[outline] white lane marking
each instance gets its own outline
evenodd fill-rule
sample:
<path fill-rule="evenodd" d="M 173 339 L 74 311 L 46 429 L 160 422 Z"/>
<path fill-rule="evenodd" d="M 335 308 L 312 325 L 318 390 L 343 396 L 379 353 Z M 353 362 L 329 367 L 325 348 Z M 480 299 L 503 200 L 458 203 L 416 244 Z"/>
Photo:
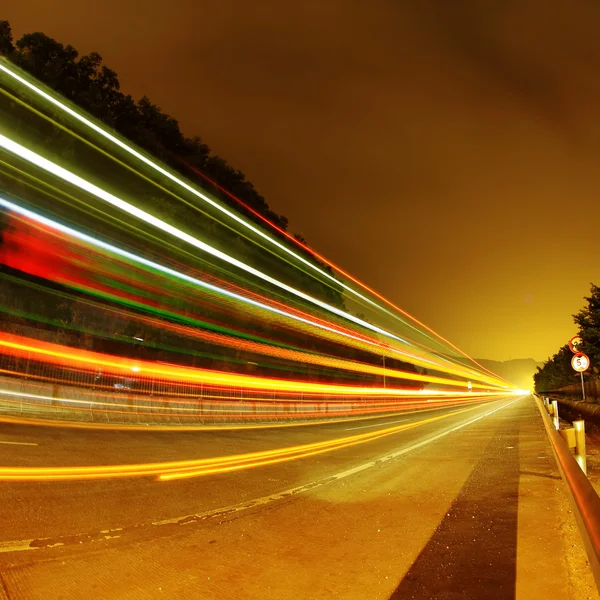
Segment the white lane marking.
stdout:
<path fill-rule="evenodd" d="M 376 427 L 384 425 L 392 424 L 401 422 L 409 420 L 405 418 L 403 419 L 398 420 L 382 423 L 380 423 L 363 426 L 348 428 L 344 430 L 348 431 L 360 429 Z"/>
<path fill-rule="evenodd" d="M 30 540 L 10 541 L 0 542 L 0 553 L 17 551 L 32 550 L 37 549 L 36 547 L 32 547 L 31 543 L 35 541 L 34 539 L 28 539 Z"/>
<path fill-rule="evenodd" d="M 458 409 L 455 407 L 437 407 L 433 408 L 424 410 L 419 410 L 408 413 L 405 414 L 410 415 L 416 415 L 423 414 L 435 411 L 439 411 L 450 408 L 448 415 L 462 411 L 463 409 L 459 407 Z M 369 427 L 375 427 L 380 425 L 384 425 L 393 423 L 397 423 L 409 420 L 408 418 L 403 418 L 405 419 L 401 419 L 389 422 L 351 428 L 346 429 L 346 431 L 357 429 L 361 429 Z M 356 420 L 361 420 L 360 418 Z"/>
<path fill-rule="evenodd" d="M 273 502 L 283 500 L 345 478 L 377 465 L 384 463 L 439 439 L 509 406 L 526 396 L 522 396 L 504 405 L 439 434 L 431 437 L 404 449 L 317 481 L 242 503 L 204 512 L 153 522 L 149 525 L 159 526 L 179 524 L 183 525 L 207 520 L 213 517 L 224 517 Z M 0 553 L 50 548 L 62 538 L 32 538 L 34 539 L 8 541 L 0 542 Z M 99 541 L 92 539 L 96 536 L 104 537 L 102 533 L 117 531 L 127 532 L 133 530 L 139 530 L 150 526 L 146 524 L 142 524 L 129 527 L 105 530 L 101 533 L 90 533 L 67 536 L 73 544 L 79 541 Z M 47 539 L 48 545 L 42 545 Z"/>
<path fill-rule="evenodd" d="M 428 444 L 446 436 L 496 412 L 503 409 L 526 396 L 522 396 L 502 406 L 455 427 L 398 451 L 348 470 L 334 476 L 335 479 L 341 479 L 353 474 L 367 469 L 382 463 L 387 462 L 405 454 Z"/>
<path fill-rule="evenodd" d="M 38 444 L 36 443 L 24 442 L 6 441 L 0 440 L 0 444 L 15 445 L 17 445 L 38 446 Z"/>

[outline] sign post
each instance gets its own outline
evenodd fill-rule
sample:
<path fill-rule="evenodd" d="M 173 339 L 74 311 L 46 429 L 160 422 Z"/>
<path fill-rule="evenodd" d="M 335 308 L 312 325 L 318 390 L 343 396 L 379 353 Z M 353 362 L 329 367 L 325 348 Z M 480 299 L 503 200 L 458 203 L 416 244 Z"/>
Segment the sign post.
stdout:
<path fill-rule="evenodd" d="M 582 352 L 576 352 L 572 358 L 571 363 L 572 367 L 575 371 L 579 372 L 581 377 L 582 395 L 584 402 L 585 400 L 585 392 L 583 376 L 583 372 L 589 368 L 590 364 L 590 360 L 588 356 Z"/>

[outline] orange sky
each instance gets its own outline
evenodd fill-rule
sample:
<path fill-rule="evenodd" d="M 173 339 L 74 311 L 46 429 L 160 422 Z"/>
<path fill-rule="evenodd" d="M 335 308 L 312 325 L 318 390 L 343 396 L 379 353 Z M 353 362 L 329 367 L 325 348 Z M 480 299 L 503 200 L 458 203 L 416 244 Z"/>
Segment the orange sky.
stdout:
<path fill-rule="evenodd" d="M 186 134 L 199 134 L 210 147 L 246 174 L 275 210 L 289 217 L 291 231 L 301 232 L 315 248 L 374 287 L 474 356 L 496 359 L 531 357 L 542 361 L 575 333 L 571 315 L 581 307 L 591 281 L 600 283 L 600 83 L 599 6 L 586 0 L 520 0 L 516 3 L 485 0 L 371 0 L 315 0 L 291 3 L 268 0 L 173 0 L 168 3 L 140 3 L 106 0 L 92 9 L 74 0 L 32 0 L 4 6 L 0 18 L 9 20 L 16 36 L 38 29 L 86 53 L 95 49 L 119 75 L 123 89 L 137 97 L 145 94 L 180 122 Z"/>

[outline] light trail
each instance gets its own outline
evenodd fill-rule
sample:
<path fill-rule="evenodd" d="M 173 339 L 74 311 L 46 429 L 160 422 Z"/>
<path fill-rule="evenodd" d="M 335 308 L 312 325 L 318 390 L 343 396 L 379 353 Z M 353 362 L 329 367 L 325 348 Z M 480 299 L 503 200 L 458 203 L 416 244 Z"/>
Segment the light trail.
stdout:
<path fill-rule="evenodd" d="M 26 161 L 67 182 L 134 217 L 199 249 L 264 281 L 338 316 L 353 322 L 365 328 L 410 346 L 415 345 L 396 335 L 309 295 L 270 276 L 221 251 L 176 227 L 121 199 L 10 139 L 0 133 L 0 147 Z"/>
<path fill-rule="evenodd" d="M 242 393 L 229 396 L 211 396 L 211 390 L 205 391 L 200 399 L 193 395 L 184 400 L 170 396 L 149 396 L 139 392 L 128 396 L 128 403 L 122 402 L 122 395 L 90 390 L 78 390 L 78 399 L 61 397 L 55 390 L 52 396 L 42 393 L 22 392 L 12 389 L 0 389 L 0 399 L 5 410 L 12 407 L 21 414 L 24 409 L 29 413 L 22 420 L 13 415 L 6 420 L 0 413 L 0 422 L 31 423 L 37 421 L 30 411 L 37 409 L 45 416 L 45 423 L 50 424 L 54 418 L 69 426 L 78 427 L 82 416 L 96 413 L 101 417 L 110 417 L 107 427 L 113 428 L 123 424 L 127 428 L 135 427 L 130 418 L 149 420 L 142 429 L 153 428 L 166 431 L 161 419 L 176 419 L 180 422 L 172 430 L 200 430 L 214 428 L 224 416 L 237 427 L 262 428 L 261 423 L 277 423 L 280 427 L 291 423 L 299 425 L 353 420 L 376 419 L 397 414 L 409 414 L 416 410 L 423 412 L 454 406 L 461 406 L 488 401 L 505 394 L 498 392 L 479 394 L 448 393 L 436 396 L 424 393 L 418 397 L 389 396 L 381 400 L 363 400 L 339 398 L 323 401 L 293 397 L 286 400 L 262 397 L 247 397 Z M 92 421 L 89 425 L 93 428 L 104 428 L 104 424 Z M 204 425 L 189 425 L 200 418 Z M 183 418 L 187 424 L 181 424 Z"/>
<path fill-rule="evenodd" d="M 47 157 L 35 131 L 21 143 L 11 138 L 9 121 L 0 135 L 0 151 L 4 150 L 2 176 L 20 200 L 0 198 L 0 208 L 11 212 L 10 220 L 2 222 L 4 241 L 0 258 L 7 266 L 3 282 L 11 278 L 63 294 L 66 319 L 52 307 L 49 322 L 33 304 L 28 290 L 25 301 L 9 294 L 0 310 L 52 331 L 65 326 L 71 346 L 81 346 L 82 334 L 87 336 L 85 346 L 109 350 L 101 353 L 0 333 L 0 372 L 27 370 L 32 358 L 35 372 L 26 377 L 62 385 L 87 383 L 95 392 L 83 401 L 86 391 L 73 398 L 61 398 L 54 387 L 51 403 L 60 402 L 61 415 L 103 411 L 108 419 L 125 420 L 132 410 L 148 420 L 155 414 L 189 423 L 196 419 L 218 419 L 222 408 L 231 419 L 279 419 L 281 410 L 291 413 L 284 418 L 318 419 L 334 403 L 329 419 L 346 415 L 379 416 L 427 401 L 470 404 L 504 394 L 511 387 L 449 342 L 344 271 L 303 245 L 289 247 L 281 235 L 299 245 L 299 241 L 280 229 L 277 234 L 240 216 L 85 115 L 20 75 L 0 57 L 0 72 L 54 106 L 50 109 L 19 91 L 2 91 L 3 101 L 17 100 L 15 132 L 22 114 L 62 130 L 61 136 L 85 150 L 77 157 L 93 161 L 87 165 Z M 420 339 L 392 324 L 353 314 L 359 303 L 346 308 L 343 291 L 418 332 Z M 18 402 L 34 411 L 49 401 L 50 394 L 19 395 Z M 108 318 L 78 311 L 89 299 L 113 311 Z M 115 377 L 126 378 L 127 402 L 108 395 Z M 295 458 L 288 454 L 261 457 L 256 465 Z M 203 385 L 213 407 L 193 397 Z M 120 148 L 116 150 L 86 132 L 78 123 Z M 142 395 L 153 394 L 155 379 L 164 387 L 153 401 Z M 264 376 L 265 369 L 285 371 L 285 377 Z M 150 357 L 191 364 L 195 367 L 151 361 Z M 96 368 L 108 374 L 100 383 L 92 374 Z M 127 154 L 162 176 L 158 177 L 128 158 Z M 167 210 L 176 217 L 172 224 L 160 217 Z M 147 202 L 137 206 L 128 199 L 147 196 Z M 0 397 L 10 404 L 9 390 L 0 389 Z M 28 229 L 19 229 L 18 221 L 36 223 Z M 442 387 L 435 390 L 414 389 L 426 384 Z M 309 447 L 307 456 L 327 450 Z M 194 223 L 192 214 L 212 221 Z M 204 209 L 188 193 L 208 204 Z M 348 280 L 339 282 L 331 268 Z M 197 357 L 201 364 L 216 368 L 196 368 Z M 64 119 L 54 108 L 76 120 Z M 120 180 L 124 169 L 130 180 Z M 106 241 L 95 237 L 99 229 Z M 454 351 L 470 360 L 466 364 Z M 37 214 L 35 205 L 48 215 Z M 225 232 L 233 239 L 218 238 Z M 178 200 L 183 213 L 172 202 Z"/>
<path fill-rule="evenodd" d="M 169 395 L 149 395 L 139 392 L 130 395 L 139 403 L 135 405 L 136 414 L 142 414 L 146 411 L 154 412 L 173 411 L 172 407 L 156 405 L 157 401 L 175 405 L 182 413 L 169 412 L 168 416 L 185 417 L 188 412 L 197 417 L 199 410 L 202 416 L 209 416 L 214 413 L 220 416 L 226 408 L 229 416 L 234 415 L 288 418 L 310 415 L 322 416 L 324 409 L 317 409 L 313 406 L 325 406 L 332 412 L 338 414 L 346 412 L 360 415 L 378 412 L 390 412 L 435 404 L 443 406 L 453 404 L 458 400 L 463 404 L 482 401 L 499 395 L 504 396 L 505 392 L 489 392 L 477 394 L 466 394 L 462 392 L 427 392 L 420 390 L 419 396 L 405 396 L 397 393 L 388 395 L 383 401 L 371 400 L 367 402 L 351 397 L 347 399 L 330 399 L 318 402 L 308 397 L 306 401 L 292 396 L 288 399 L 235 395 L 225 396 L 220 393 L 216 396 L 211 396 L 210 391 L 220 391 L 217 389 L 205 391 L 201 398 L 183 396 L 183 398 Z M 128 411 L 113 411 L 116 413 L 131 412 L 133 406 L 122 402 L 122 395 L 111 395 L 107 392 L 82 391 L 79 396 L 92 396 L 88 399 L 78 399 L 5 389 L 0 389 L 0 397 L 17 399 L 20 403 L 23 399 L 35 401 L 28 403 L 33 406 L 46 406 L 50 403 L 80 406 L 84 411 L 94 406 L 106 413 L 108 408 L 124 408 Z M 306 404 L 302 412 L 287 413 L 275 412 L 267 412 L 289 408 L 291 403 Z M 251 408 L 258 410 L 255 414 L 249 414 Z M 106 400 L 98 400 L 99 396 Z"/>
<path fill-rule="evenodd" d="M 33 221 L 94 246 L 113 253 L 129 260 L 161 272 L 173 277 L 211 291 L 308 325 L 363 343 L 378 347 L 378 352 L 392 352 L 420 366 L 434 369 L 466 378 L 476 375 L 478 380 L 486 382 L 486 386 L 475 384 L 480 388 L 499 387 L 499 380 L 483 377 L 479 373 L 451 368 L 434 360 L 418 356 L 380 343 L 346 329 L 301 315 L 298 311 L 294 313 L 269 305 L 262 301 L 251 299 L 221 287 L 219 287 L 144 258 L 75 230 L 23 207 L 10 201 L 0 197 L 0 205 Z M 436 381 L 429 376 L 412 375 L 408 373 L 402 379 L 443 383 L 442 377 Z M 454 381 L 448 385 L 457 385 L 461 387 L 467 387 L 467 382 L 458 382 Z M 393 370 L 385 369 L 386 374 L 389 370 L 394 377 Z"/>
<path fill-rule="evenodd" d="M 0 60 L 0 70 L 40 97 L 49 102 L 84 125 L 181 187 L 246 228 L 296 259 L 329 280 L 365 301 L 395 318 L 399 317 L 390 312 L 312 263 L 235 213 L 223 206 L 159 165 L 120 139 L 56 98 L 17 73 L 6 65 L 6 60 Z M 263 221 L 283 233 L 286 237 L 335 270 L 381 300 L 406 317 L 413 321 L 486 372 L 493 375 L 490 371 L 475 361 L 465 353 L 428 327 L 395 305 L 373 290 L 297 240 L 259 215 Z M 399 320 L 416 330 L 412 325 L 404 320 Z"/>
<path fill-rule="evenodd" d="M 497 377 L 493 372 L 486 368 L 456 346 L 413 316 L 396 305 L 379 293 L 311 248 L 283 229 L 273 223 L 233 194 L 212 180 L 198 169 L 184 162 L 185 166 L 206 180 L 212 185 L 234 200 L 270 227 L 285 237 L 294 244 L 300 247 L 344 277 L 348 279 L 414 322 L 473 363 L 492 376 Z M 345 289 L 356 294 L 362 299 L 366 300 L 381 310 L 380 306 L 359 294 L 352 288 L 341 283 Z M 424 334 L 402 319 L 402 322 L 412 327 L 419 333 Z M 384 311 L 395 318 L 399 317 L 388 311 Z M 319 270 L 319 273 L 330 277 L 327 273 Z"/>
<path fill-rule="evenodd" d="M 263 302 L 269 304 L 267 299 L 247 290 L 245 290 L 229 283 L 229 288 L 238 289 L 240 294 L 241 295 L 247 297 L 253 298 Z M 293 312 L 294 314 L 307 317 L 307 315 L 306 314 L 291 308 L 290 307 L 274 301 L 271 298 L 270 305 L 281 306 L 287 312 Z M 91 144 L 76 134 L 67 129 L 63 129 L 72 135 L 76 136 L 80 140 L 89 145 L 100 152 L 105 154 L 110 157 L 110 155 L 106 154 L 103 150 Z M 383 354 L 387 356 L 392 357 L 392 353 L 389 351 L 387 346 L 380 345 L 379 354 Z M 24 171 L 17 169 L 14 165 L 10 165 L 7 163 L 3 163 L 11 168 L 16 170 L 23 175 L 31 176 Z M 435 351 L 431 348 L 422 344 L 419 346 L 427 352 L 431 352 L 435 354 Z M 446 356 L 443 360 L 451 364 L 455 364 L 458 362 L 454 359 L 450 360 Z M 310 320 L 317 321 L 322 323 L 326 321 L 324 321 L 313 316 L 314 317 L 308 317 L 312 319 Z M 143 175 L 132 169 L 132 172 L 140 176 L 140 177 L 144 177 Z M 62 128 L 61 126 L 51 119 L 48 120 L 53 123 Z M 16 101 L 21 102 L 21 101 L 11 95 L 9 96 Z M 72 200 L 79 201 L 73 196 L 69 196 Z M 164 189 L 159 186 L 161 190 L 165 191 L 167 193 L 171 193 Z M 125 167 L 129 168 L 124 163 L 118 162 Z M 48 117 L 46 117 L 41 113 L 38 114 L 43 117 L 48 119 Z M 394 377 L 393 370 L 389 376 Z M 25 106 L 34 110 L 26 104 L 22 103 Z M 464 368 L 464 365 L 462 363 L 458 363 L 462 367 Z M 221 284 L 225 285 L 225 282 L 220 281 Z M 464 382 L 464 386 L 468 386 L 466 382 Z M 108 292 L 105 292 L 105 296 L 107 297 Z M 365 340 L 366 343 L 369 343 L 369 340 Z M 36 240 L 36 245 L 40 241 Z M 44 181 L 44 185 L 50 185 L 46 184 Z M 39 113 L 35 110 L 36 114 Z M 182 268 L 186 268 L 183 265 Z M 337 324 L 336 327 L 340 327 Z"/>
<path fill-rule="evenodd" d="M 220 346 L 306 364 L 311 364 L 365 374 L 371 374 L 406 380 L 433 383 L 468 388 L 467 382 L 451 379 L 381 367 L 357 361 L 353 361 L 287 348 L 283 348 L 261 342 L 241 339 L 228 335 L 206 331 L 179 324 L 172 323 L 153 317 L 140 316 L 134 313 L 129 313 L 130 317 L 140 323 L 148 324 L 180 334 L 216 344 Z M 39 246 L 45 231 L 39 230 L 30 235 L 31 248 L 25 247 L 21 249 L 21 253 L 26 255 L 29 263 L 29 252 L 35 252 L 35 247 Z M 321 320 L 315 321 L 310 319 L 310 315 L 295 310 L 292 314 L 330 328 L 326 322 Z M 354 339 L 351 331 L 334 328 L 339 335 L 350 335 Z M 387 346 L 378 347 L 378 352 L 392 355 Z M 413 355 L 413 364 L 431 366 L 430 362 L 420 362 Z M 15 239 L 5 233 L 4 242 L 8 241 L 14 244 Z M 375 342 L 361 337 L 362 343 L 368 344 Z M 15 265 L 4 255 L 5 264 Z M 157 286 L 153 291 L 160 295 L 162 290 Z M 260 298 L 261 304 L 267 305 L 267 299 Z M 60 283 L 73 283 L 60 278 Z M 490 386 L 474 384 L 482 389 Z M 77 270 L 79 276 L 82 270 L 79 266 Z M 57 246 L 63 242 L 57 239 Z M 20 269 L 28 268 L 19 264 Z M 12 203 L 6 202 L 7 207 Z M 77 289 L 84 289 L 80 285 Z M 33 274 L 38 273 L 27 270 Z M 110 295 L 106 290 L 105 295 Z M 150 289 L 147 285 L 145 289 Z"/>
<path fill-rule="evenodd" d="M 306 324 L 362 342 L 367 340 L 358 334 L 350 334 L 332 326 L 326 326 L 314 320 L 301 317 L 255 300 L 250 299 L 228 290 L 211 284 L 159 264 L 102 241 L 45 217 L 0 197 L 0 205 L 12 211 L 27 217 L 37 222 L 85 242 L 123 257 L 129 260 L 157 270 L 170 276 L 242 302 Z M 397 351 L 400 355 L 414 359 L 418 358 L 405 352 Z M 431 366 L 436 363 L 432 361 L 425 361 Z"/>
<path fill-rule="evenodd" d="M 499 393 L 482 396 L 458 396 L 451 398 L 424 397 L 421 401 L 404 400 L 396 403 L 380 403 L 375 410 L 369 410 L 373 405 L 369 403 L 368 408 L 357 407 L 355 403 L 344 411 L 334 411 L 334 415 L 323 418 L 323 411 L 316 411 L 315 417 L 308 420 L 294 420 L 299 414 L 283 416 L 281 412 L 270 422 L 254 420 L 259 416 L 262 420 L 263 412 L 253 415 L 254 419 L 247 419 L 225 424 L 214 421 L 209 424 L 183 424 L 173 425 L 149 422 L 142 425 L 129 422 L 105 422 L 73 420 L 54 420 L 50 418 L 37 418 L 31 415 L 19 416 L 12 414 L 0 414 L 0 423 L 8 423 L 21 425 L 73 429 L 150 432 L 255 430 L 287 428 L 362 422 L 400 415 L 423 414 L 446 408 L 491 402 L 505 395 Z M 60 398 L 26 393 L 19 394 L 3 389 L 0 393 L 6 397 L 15 396 L 20 412 L 23 399 L 31 399 L 35 402 L 26 402 L 27 406 L 38 406 L 34 399 L 64 401 Z M 92 401 L 80 401 L 91 405 Z M 99 411 L 103 414 L 107 411 L 103 408 Z M 306 414 L 300 413 L 300 417 L 306 418 Z M 79 410 L 90 410 L 83 407 Z M 118 410 L 113 414 L 120 414 Z"/>
<path fill-rule="evenodd" d="M 318 383 L 261 377 L 185 367 L 169 366 L 162 366 L 153 362 L 130 359 L 77 349 L 5 333 L 0 333 L 0 348 L 5 348 L 12 354 L 23 357 L 32 357 L 36 360 L 43 360 L 63 366 L 95 369 L 101 368 L 121 376 L 136 373 L 136 377 L 158 377 L 165 381 L 184 381 L 218 386 L 237 387 L 258 390 L 268 390 L 302 394 L 309 401 L 310 395 L 354 396 L 358 397 L 373 396 L 422 396 L 424 391 L 389 387 L 385 388 Z M 426 394 L 445 396 L 458 395 L 464 392 L 432 390 Z"/>
<path fill-rule="evenodd" d="M 359 341 L 369 343 L 367 339 L 359 334 L 348 333 L 349 329 L 344 331 L 333 325 L 325 325 L 321 322 L 300 316 L 249 298 L 203 281 L 146 259 L 77 231 L 26 209 L 0 197 L 0 205 L 40 223 L 55 229 L 89 244 L 103 249 L 123 257 L 129 260 L 157 270 L 186 282 L 236 300 L 315 327 Z M 405 353 L 400 353 L 406 356 L 411 356 Z"/>
<path fill-rule="evenodd" d="M 5 440 L 0 440 L 0 444 L 9 445 L 31 446 L 38 446 L 38 444 L 37 443 L 27 442 L 9 441 Z"/>
<path fill-rule="evenodd" d="M 114 196 L 50 161 L 34 153 L 4 136 L 0 136 L 5 142 L 4 147 L 24 159 L 34 164 L 109 203 L 185 241 L 196 247 L 201 249 L 262 279 L 321 307 L 376 332 L 414 347 L 412 342 L 408 341 L 339 309 L 321 301 L 279 281 L 214 248 L 136 207 Z M 336 279 L 323 271 L 324 275 L 341 285 Z M 297 256 L 298 260 L 303 260 L 314 269 L 312 264 L 301 257 Z M 375 306 L 380 307 L 368 299 L 364 298 Z M 8 70 L 4 69 L 8 74 L 15 75 Z M 353 289 L 348 287 L 349 291 L 356 293 Z M 448 362 L 454 362 L 447 359 L 442 359 Z M 468 377 L 474 377 L 472 372 Z M 275 240 L 270 240 L 278 244 Z"/>
<path fill-rule="evenodd" d="M 211 475 L 276 464 L 296 460 L 377 440 L 409 429 L 419 427 L 480 408 L 476 406 L 406 424 L 398 425 L 373 432 L 362 433 L 329 440 L 263 451 L 234 455 L 192 460 L 122 465 L 58 467 L 0 467 L 0 481 L 58 481 L 104 479 L 157 476 L 159 480 L 163 481 Z"/>
<path fill-rule="evenodd" d="M 158 164 L 97 124 L 61 101 L 55 96 L 46 92 L 8 66 L 6 59 L 0 58 L 0 70 L 38 96 L 70 116 L 79 122 L 179 186 L 278 248 L 293 257 L 332 282 L 393 317 L 398 319 L 397 315 L 387 310 L 315 265 L 246 220 L 211 198 Z M 481 365 L 449 341 L 408 313 L 397 306 L 380 294 L 295 238 L 246 205 L 228 191 L 222 188 L 192 166 L 186 165 L 233 198 L 258 217 L 270 227 L 276 229 L 288 239 L 348 279 L 424 329 L 448 346 L 469 360 L 483 371 L 497 378 L 496 375 Z M 404 319 L 399 319 L 413 329 L 419 330 Z"/>

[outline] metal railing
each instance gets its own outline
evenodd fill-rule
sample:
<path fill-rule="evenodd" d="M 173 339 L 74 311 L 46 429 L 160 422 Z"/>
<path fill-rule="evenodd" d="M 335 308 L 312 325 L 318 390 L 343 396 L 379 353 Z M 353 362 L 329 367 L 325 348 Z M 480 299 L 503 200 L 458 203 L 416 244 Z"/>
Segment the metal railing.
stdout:
<path fill-rule="evenodd" d="M 459 402 L 466 403 L 480 400 L 475 396 L 447 400 L 426 396 L 416 398 L 392 394 L 384 397 L 370 398 L 366 397 L 276 392 L 231 386 L 210 386 L 195 382 L 166 380 L 133 372 L 122 375 L 94 369 L 84 370 L 32 360 L 29 356 L 16 356 L 0 353 L 0 414 L 48 420 L 117 424 L 152 425 L 207 425 L 225 423 L 244 423 L 318 420 L 356 416 L 372 416 L 393 414 L 403 410 L 432 408 Z"/>
<path fill-rule="evenodd" d="M 597 587 L 600 589 L 600 498 L 590 482 L 576 461 L 567 444 L 557 431 L 550 417 L 539 399 L 536 395 L 536 401 L 552 446 L 562 477 L 565 482 L 574 506 L 574 511 Z"/>

